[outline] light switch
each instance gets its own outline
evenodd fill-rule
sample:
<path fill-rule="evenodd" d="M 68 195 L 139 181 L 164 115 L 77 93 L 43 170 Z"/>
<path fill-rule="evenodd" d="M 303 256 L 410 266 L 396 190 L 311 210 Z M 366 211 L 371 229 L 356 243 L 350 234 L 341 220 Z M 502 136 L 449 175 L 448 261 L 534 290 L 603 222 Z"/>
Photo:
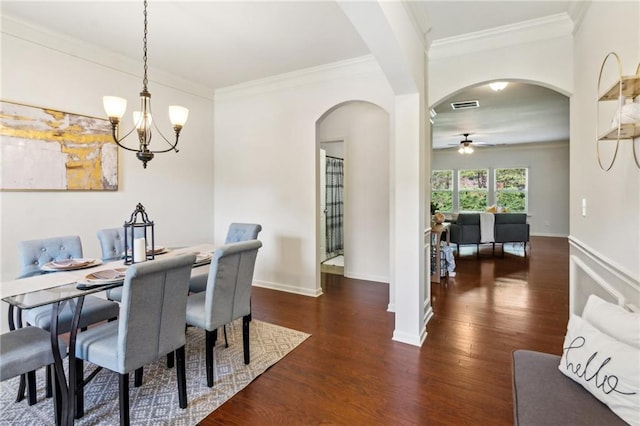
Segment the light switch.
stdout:
<path fill-rule="evenodd" d="M 585 217 L 586 217 L 587 213 L 587 202 L 586 198 L 583 198 L 582 201 L 582 216 Z"/>

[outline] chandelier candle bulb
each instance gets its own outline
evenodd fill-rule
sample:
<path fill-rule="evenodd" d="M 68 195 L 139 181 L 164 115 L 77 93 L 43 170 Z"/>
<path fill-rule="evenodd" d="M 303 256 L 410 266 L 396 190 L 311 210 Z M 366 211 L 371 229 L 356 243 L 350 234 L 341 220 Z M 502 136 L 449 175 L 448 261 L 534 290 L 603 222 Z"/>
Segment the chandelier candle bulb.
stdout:
<path fill-rule="evenodd" d="M 139 111 L 134 111 L 133 114 L 133 118 L 135 125 L 138 130 L 142 130 L 150 128 L 150 127 L 152 123 L 152 118 L 151 114 L 146 114 L 146 121 L 142 113 Z"/>

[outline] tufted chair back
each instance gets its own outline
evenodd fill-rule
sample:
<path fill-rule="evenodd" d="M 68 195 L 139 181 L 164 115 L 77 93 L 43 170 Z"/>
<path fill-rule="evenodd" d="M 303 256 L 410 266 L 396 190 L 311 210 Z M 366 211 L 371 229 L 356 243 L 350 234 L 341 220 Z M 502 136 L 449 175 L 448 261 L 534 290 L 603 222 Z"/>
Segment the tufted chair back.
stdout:
<path fill-rule="evenodd" d="M 18 251 L 21 270 L 18 278 L 23 278 L 41 274 L 41 267 L 47 263 L 56 260 L 62 260 L 74 258 L 82 258 L 83 254 L 81 241 L 79 236 L 65 236 L 42 239 L 20 241 L 18 244 Z"/>
<path fill-rule="evenodd" d="M 205 318 L 205 329 L 211 330 L 251 313 L 250 296 L 257 253 L 262 244 L 259 240 L 252 240 L 234 243 L 217 248 L 214 253 L 214 258 L 211 263 L 209 272 L 204 306 Z"/>
<path fill-rule="evenodd" d="M 235 242 L 251 240 L 256 240 L 258 235 L 262 229 L 261 224 L 241 223 L 232 223 L 229 227 L 225 242 L 225 244 L 235 243 Z"/>
<path fill-rule="evenodd" d="M 121 258 L 124 251 L 124 227 L 114 228 L 102 229 L 97 232 L 97 237 L 100 243 L 102 260 L 107 261 L 116 260 Z"/>
<path fill-rule="evenodd" d="M 117 260 L 123 258 L 124 248 L 124 230 L 123 226 L 118 228 L 112 228 L 102 229 L 97 232 L 97 237 L 100 243 L 102 260 L 107 261 Z M 134 231 L 134 235 L 136 238 L 144 236 L 144 230 L 140 228 Z"/>

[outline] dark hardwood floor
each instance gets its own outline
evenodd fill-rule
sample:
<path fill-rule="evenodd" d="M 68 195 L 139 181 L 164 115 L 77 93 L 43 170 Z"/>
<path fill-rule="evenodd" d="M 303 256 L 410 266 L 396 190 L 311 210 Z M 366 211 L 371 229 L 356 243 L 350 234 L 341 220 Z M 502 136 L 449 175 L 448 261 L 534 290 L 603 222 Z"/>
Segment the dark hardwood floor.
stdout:
<path fill-rule="evenodd" d="M 317 299 L 254 287 L 252 299 L 254 318 L 310 333 L 312 337 L 201 422 L 202 425 L 290 425 L 316 425 L 321 424 L 366 425 L 504 425 L 513 424 L 511 378 L 511 352 L 518 347 L 560 354 L 568 316 L 568 241 L 564 238 L 533 237 L 527 258 L 522 257 L 522 246 L 507 250 L 505 257 L 492 257 L 490 246 L 482 247 L 480 260 L 476 259 L 475 247 L 462 248 L 457 260 L 457 276 L 431 286 L 434 316 L 427 326 L 428 336 L 422 348 L 391 341 L 395 316 L 387 311 L 389 285 L 343 278 L 337 275 L 323 274 L 324 295 Z"/>

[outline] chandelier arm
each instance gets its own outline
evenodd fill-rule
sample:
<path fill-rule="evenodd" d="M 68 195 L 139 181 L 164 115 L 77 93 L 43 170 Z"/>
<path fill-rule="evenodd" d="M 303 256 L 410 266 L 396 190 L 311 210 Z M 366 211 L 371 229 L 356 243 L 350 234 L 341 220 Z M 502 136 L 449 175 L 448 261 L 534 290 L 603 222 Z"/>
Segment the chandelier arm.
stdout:
<path fill-rule="evenodd" d="M 163 150 L 150 150 L 150 152 L 155 153 L 164 153 L 172 151 L 178 152 L 180 151 L 176 148 L 178 143 L 178 136 L 176 136 L 176 140 L 175 144 L 172 144 L 172 146 L 170 142 L 171 147 Z M 164 136 L 161 135 L 163 139 L 164 139 Z"/>
<path fill-rule="evenodd" d="M 157 153 L 163 153 L 171 151 L 179 152 L 180 151 L 176 148 L 178 144 L 179 139 L 179 135 L 180 129 L 176 130 L 175 126 L 174 129 L 176 132 L 176 136 L 175 143 L 170 142 L 163 134 L 157 126 L 157 125 L 154 120 L 153 125 L 155 129 L 156 129 L 157 133 L 170 147 L 166 149 L 162 150 L 153 150 L 150 152 Z"/>
<path fill-rule="evenodd" d="M 118 139 L 117 134 L 117 125 L 112 125 L 112 138 L 115 143 L 120 147 L 126 150 L 134 152 L 138 152 L 141 148 L 136 148 L 136 149 L 128 147 L 122 144 L 122 141 L 128 137 L 135 129 L 136 131 L 135 127 L 132 129 L 121 138 Z"/>

